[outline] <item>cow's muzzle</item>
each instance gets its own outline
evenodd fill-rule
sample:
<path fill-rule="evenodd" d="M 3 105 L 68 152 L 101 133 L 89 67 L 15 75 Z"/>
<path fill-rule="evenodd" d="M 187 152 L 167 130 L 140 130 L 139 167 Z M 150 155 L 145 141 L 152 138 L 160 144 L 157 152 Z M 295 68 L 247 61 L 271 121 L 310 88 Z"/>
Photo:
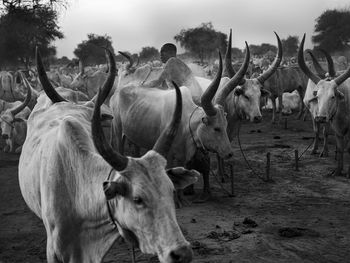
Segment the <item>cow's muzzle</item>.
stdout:
<path fill-rule="evenodd" d="M 262 116 L 256 116 L 253 118 L 253 122 L 256 123 L 260 123 L 262 120 Z"/>
<path fill-rule="evenodd" d="M 6 140 L 10 138 L 9 137 L 7 134 L 2 134 L 2 138 Z"/>
<path fill-rule="evenodd" d="M 169 255 L 170 261 L 168 262 L 175 263 L 187 263 L 191 262 L 193 257 L 193 253 L 191 247 L 189 246 L 181 246 L 183 247 L 175 248 L 177 249 L 171 251 Z"/>
<path fill-rule="evenodd" d="M 327 120 L 328 119 L 324 116 L 316 116 L 315 119 L 316 122 L 321 123 L 325 123 Z"/>

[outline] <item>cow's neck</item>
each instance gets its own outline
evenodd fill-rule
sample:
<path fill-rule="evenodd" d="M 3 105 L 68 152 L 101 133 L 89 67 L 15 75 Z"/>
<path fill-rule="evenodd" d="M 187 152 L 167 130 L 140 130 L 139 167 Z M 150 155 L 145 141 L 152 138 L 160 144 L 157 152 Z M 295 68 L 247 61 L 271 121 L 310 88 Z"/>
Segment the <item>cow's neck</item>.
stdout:
<path fill-rule="evenodd" d="M 200 107 L 196 107 L 191 112 L 187 121 L 185 130 L 188 135 L 186 139 L 186 161 L 189 161 L 195 153 L 197 148 L 203 148 L 203 146 L 198 136 L 198 129 L 199 127 L 202 123 L 202 118 L 206 116 L 203 109 Z"/>
<path fill-rule="evenodd" d="M 81 225 L 80 241 L 87 259 L 88 259 L 92 262 L 101 262 L 102 258 L 108 251 L 115 241 L 120 235 L 111 223 L 106 201 L 102 185 L 105 180 L 106 180 L 111 168 L 100 156 L 89 154 L 86 159 L 81 178 L 85 182 L 75 182 L 79 185 L 84 185 L 79 194 L 79 200 L 77 200 L 77 211 L 82 220 Z M 114 202 L 112 202 L 112 210 L 114 211 L 113 206 Z"/>
<path fill-rule="evenodd" d="M 331 120 L 331 124 L 334 129 L 336 134 L 340 136 L 343 136 L 350 131 L 350 117 L 347 113 L 349 112 L 349 107 L 350 103 L 345 100 L 340 101 L 338 100 L 336 112 L 334 116 Z"/>
<path fill-rule="evenodd" d="M 238 103 L 239 97 L 235 96 L 231 93 L 230 93 L 226 100 L 225 107 L 225 111 L 227 114 L 227 124 L 228 122 L 227 129 L 227 133 L 230 141 L 232 141 L 234 137 L 236 137 L 239 131 L 240 126 L 244 116 L 242 116 L 242 109 L 239 108 L 239 104 Z"/>

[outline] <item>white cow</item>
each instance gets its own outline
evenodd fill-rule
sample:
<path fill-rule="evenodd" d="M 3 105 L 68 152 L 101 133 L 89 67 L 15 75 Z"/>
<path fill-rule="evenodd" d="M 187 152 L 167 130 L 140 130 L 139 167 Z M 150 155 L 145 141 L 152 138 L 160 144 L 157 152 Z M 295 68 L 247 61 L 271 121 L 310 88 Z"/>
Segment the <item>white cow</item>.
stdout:
<path fill-rule="evenodd" d="M 47 95 L 54 104 L 42 106 L 40 98 L 28 120 L 28 133 L 19 162 L 19 183 L 24 200 L 30 208 L 44 223 L 47 235 L 47 259 L 48 263 L 59 262 L 100 262 L 117 238 L 121 236 L 145 253 L 157 254 L 161 262 L 170 263 L 187 263 L 192 261 L 192 249 L 184 237 L 177 223 L 173 198 L 175 187 L 182 188 L 196 181 L 198 173 L 179 168 L 166 171 L 166 156 L 178 128 L 182 112 L 181 95 L 177 90 L 176 109 L 171 121 L 159 138 L 154 148 L 140 158 L 126 157 L 113 150 L 106 141 L 101 126 L 100 107 L 112 88 L 115 76 L 115 70 L 111 70 L 105 83 L 97 98 L 96 106 L 91 108 L 91 102 L 81 105 L 65 101 L 53 88 L 48 80 L 43 67 L 40 56 L 37 51 L 37 63 L 40 80 Z M 116 69 L 112 53 L 109 52 L 110 69 Z M 110 225 L 111 221 L 116 225 L 116 230 Z"/>

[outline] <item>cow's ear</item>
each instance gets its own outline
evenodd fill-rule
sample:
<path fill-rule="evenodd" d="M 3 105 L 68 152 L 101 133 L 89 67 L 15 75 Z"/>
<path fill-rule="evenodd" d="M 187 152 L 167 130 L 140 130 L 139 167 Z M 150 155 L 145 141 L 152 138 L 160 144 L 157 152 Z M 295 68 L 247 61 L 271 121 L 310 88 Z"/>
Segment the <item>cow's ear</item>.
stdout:
<path fill-rule="evenodd" d="M 267 97 L 271 95 L 271 94 L 268 90 L 262 89 L 261 90 L 261 96 L 263 97 Z"/>
<path fill-rule="evenodd" d="M 195 170 L 188 170 L 182 167 L 176 167 L 166 170 L 166 171 L 169 177 L 172 181 L 175 187 L 175 189 L 183 189 L 188 186 L 195 183 L 198 180 L 200 173 Z"/>
<path fill-rule="evenodd" d="M 104 182 L 103 183 L 103 190 L 108 201 L 109 200 L 114 198 L 118 195 L 122 196 L 126 196 L 128 188 L 127 184 L 128 183 L 124 182 L 106 181 Z"/>

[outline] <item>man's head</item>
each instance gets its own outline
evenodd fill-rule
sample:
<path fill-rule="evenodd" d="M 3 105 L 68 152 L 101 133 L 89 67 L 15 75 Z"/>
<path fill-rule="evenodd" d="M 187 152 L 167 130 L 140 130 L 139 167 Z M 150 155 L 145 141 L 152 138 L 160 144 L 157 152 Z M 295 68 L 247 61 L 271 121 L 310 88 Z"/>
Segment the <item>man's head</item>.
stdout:
<path fill-rule="evenodd" d="M 160 54 L 161 60 L 164 64 L 165 63 L 172 57 L 176 57 L 177 49 L 175 45 L 171 43 L 166 43 L 161 47 Z"/>

